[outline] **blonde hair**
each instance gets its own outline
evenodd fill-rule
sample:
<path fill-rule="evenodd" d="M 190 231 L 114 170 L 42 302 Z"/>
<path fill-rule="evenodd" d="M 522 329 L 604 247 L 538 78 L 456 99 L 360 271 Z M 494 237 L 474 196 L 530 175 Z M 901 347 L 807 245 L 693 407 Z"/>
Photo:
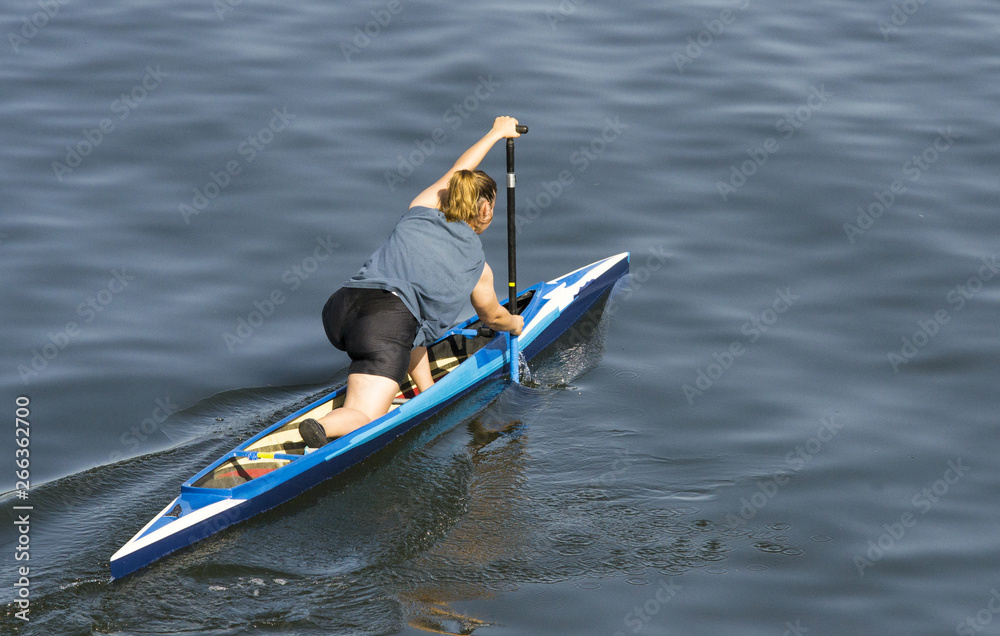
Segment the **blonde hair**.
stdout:
<path fill-rule="evenodd" d="M 479 170 L 458 170 L 451 177 L 448 185 L 447 198 L 442 210 L 448 222 L 463 221 L 471 225 L 475 224 L 480 206 L 480 201 L 493 202 L 496 196 L 496 182 L 484 172 Z"/>

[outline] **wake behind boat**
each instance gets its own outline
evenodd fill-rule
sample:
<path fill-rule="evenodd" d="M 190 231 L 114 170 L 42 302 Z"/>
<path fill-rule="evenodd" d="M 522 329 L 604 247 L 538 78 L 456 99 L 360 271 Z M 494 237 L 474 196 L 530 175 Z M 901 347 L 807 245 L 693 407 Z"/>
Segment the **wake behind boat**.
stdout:
<path fill-rule="evenodd" d="M 435 384 L 417 395 L 412 380 L 403 384 L 391 410 L 385 415 L 319 449 L 309 449 L 298 433 L 298 423 L 307 418 L 319 418 L 343 404 L 346 387 L 340 388 L 274 424 L 209 465 L 181 486 L 181 493 L 111 557 L 112 578 L 121 578 L 167 555 L 292 498 L 360 462 L 472 390 L 493 379 L 504 377 L 517 363 L 517 349 L 511 347 L 507 334 L 485 334 L 477 317 L 473 316 L 427 347 Z M 516 311 L 524 317 L 524 327 L 517 341 L 522 355 L 529 360 L 562 335 L 629 270 L 629 253 L 622 253 L 588 265 L 554 280 L 532 286 L 517 296 Z"/>

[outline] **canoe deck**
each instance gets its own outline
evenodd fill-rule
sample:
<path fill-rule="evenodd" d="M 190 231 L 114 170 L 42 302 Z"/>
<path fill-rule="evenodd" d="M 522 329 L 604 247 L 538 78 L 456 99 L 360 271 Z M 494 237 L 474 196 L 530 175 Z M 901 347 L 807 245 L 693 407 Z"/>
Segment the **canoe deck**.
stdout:
<path fill-rule="evenodd" d="M 279 459 L 258 456 L 263 453 L 302 456 L 316 449 L 308 449 L 298 431 L 298 424 L 308 418 L 318 419 L 341 407 L 347 394 L 343 392 L 333 398 L 301 414 L 260 439 L 240 449 L 248 453 L 258 453 L 257 457 L 232 457 L 195 481 L 192 486 L 199 488 L 228 490 L 279 469 L 295 459 Z M 485 336 L 467 337 L 451 335 L 427 348 L 432 377 L 436 383 L 489 343 L 493 338 Z M 390 412 L 416 396 L 419 392 L 409 375 L 392 402 Z M 519 307 L 527 306 L 534 291 L 529 291 L 517 299 Z M 481 320 L 470 324 L 469 329 L 477 329 L 482 326 Z"/>

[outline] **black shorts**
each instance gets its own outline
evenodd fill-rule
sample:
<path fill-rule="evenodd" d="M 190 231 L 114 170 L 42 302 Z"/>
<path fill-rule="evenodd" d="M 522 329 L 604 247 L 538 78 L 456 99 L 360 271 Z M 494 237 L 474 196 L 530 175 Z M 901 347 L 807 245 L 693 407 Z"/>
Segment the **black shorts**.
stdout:
<path fill-rule="evenodd" d="M 350 288 L 345 287 L 340 289 L 331 296 L 325 306 L 322 315 L 324 328 L 329 339 L 335 347 L 348 353 L 352 361 L 348 372 L 376 375 L 390 378 L 401 384 L 406 380 L 410 357 L 419 324 L 400 298 L 390 292 L 378 289 Z"/>

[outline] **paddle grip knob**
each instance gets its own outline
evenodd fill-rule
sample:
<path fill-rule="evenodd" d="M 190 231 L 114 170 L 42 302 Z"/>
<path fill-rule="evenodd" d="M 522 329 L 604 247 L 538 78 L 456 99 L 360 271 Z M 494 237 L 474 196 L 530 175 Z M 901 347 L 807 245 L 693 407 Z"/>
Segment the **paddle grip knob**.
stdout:
<path fill-rule="evenodd" d="M 525 125 L 520 125 L 520 124 L 515 126 L 515 131 L 520 134 L 524 134 L 528 132 L 528 127 Z"/>

